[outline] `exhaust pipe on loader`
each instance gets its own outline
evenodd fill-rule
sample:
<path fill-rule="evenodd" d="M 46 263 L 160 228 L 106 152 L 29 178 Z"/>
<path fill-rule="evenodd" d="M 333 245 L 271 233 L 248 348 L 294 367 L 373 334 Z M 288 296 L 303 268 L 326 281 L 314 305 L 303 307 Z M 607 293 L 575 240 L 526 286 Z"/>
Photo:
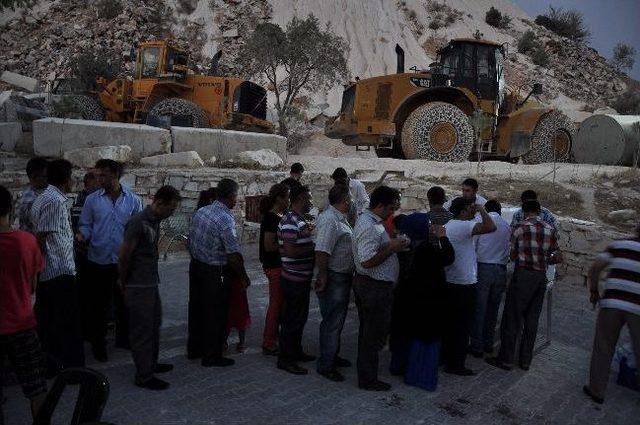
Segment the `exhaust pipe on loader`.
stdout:
<path fill-rule="evenodd" d="M 397 57 L 397 74 L 404 73 L 404 63 L 405 58 L 404 51 L 400 46 L 399 44 L 396 44 L 395 50 Z"/>

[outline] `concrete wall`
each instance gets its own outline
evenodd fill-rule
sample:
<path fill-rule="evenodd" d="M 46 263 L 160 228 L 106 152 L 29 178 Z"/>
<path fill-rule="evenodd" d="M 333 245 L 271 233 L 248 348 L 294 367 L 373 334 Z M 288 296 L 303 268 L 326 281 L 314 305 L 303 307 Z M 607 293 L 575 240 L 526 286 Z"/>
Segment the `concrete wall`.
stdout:
<path fill-rule="evenodd" d="M 33 121 L 33 133 L 34 151 L 36 155 L 44 156 L 61 157 L 66 150 L 102 146 L 110 146 L 127 145 L 132 148 L 132 157 L 136 159 L 142 157 L 166 153 L 170 153 L 171 145 L 171 136 L 169 130 L 144 125 L 68 119 L 48 118 Z"/>
<path fill-rule="evenodd" d="M 0 122 L 0 151 L 14 151 L 17 144 L 22 138 L 22 125 L 18 122 Z"/>
<path fill-rule="evenodd" d="M 244 151 L 252 151 L 262 149 L 270 149 L 279 155 L 285 161 L 287 156 L 286 145 L 286 138 L 279 135 L 217 129 L 191 128 L 185 127 L 171 127 L 173 144 L 172 152 L 196 151 L 205 162 L 214 156 L 221 162 L 232 158 L 238 153 Z"/>

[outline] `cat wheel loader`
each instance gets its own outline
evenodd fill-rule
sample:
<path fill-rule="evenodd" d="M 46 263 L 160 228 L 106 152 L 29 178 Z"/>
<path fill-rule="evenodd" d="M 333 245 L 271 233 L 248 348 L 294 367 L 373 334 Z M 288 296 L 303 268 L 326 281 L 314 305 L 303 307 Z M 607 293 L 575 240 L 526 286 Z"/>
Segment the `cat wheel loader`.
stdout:
<path fill-rule="evenodd" d="M 530 95 L 542 94 L 542 85 L 534 84 L 530 93 L 523 99 L 516 93 L 507 93 L 504 75 L 505 46 L 486 40 L 470 39 L 453 39 L 438 52 L 438 60 L 425 71 L 404 72 L 404 52 L 400 46 L 396 46 L 397 74 L 358 80 L 345 87 L 340 113 L 326 124 L 325 133 L 328 137 L 342 140 L 345 144 L 367 149 L 374 148 L 378 156 L 411 159 L 424 159 L 447 162 L 457 162 L 476 158 L 487 159 L 521 160 L 529 164 L 569 160 L 575 129 L 570 120 L 561 112 L 529 100 Z"/>

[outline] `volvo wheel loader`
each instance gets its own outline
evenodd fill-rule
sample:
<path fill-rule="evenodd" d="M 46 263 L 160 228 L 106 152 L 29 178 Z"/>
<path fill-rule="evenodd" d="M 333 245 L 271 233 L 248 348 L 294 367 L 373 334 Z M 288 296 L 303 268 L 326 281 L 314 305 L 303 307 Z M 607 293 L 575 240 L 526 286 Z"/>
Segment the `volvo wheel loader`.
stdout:
<path fill-rule="evenodd" d="M 272 133 L 274 128 L 272 123 L 266 120 L 267 101 L 266 90 L 260 86 L 239 78 L 216 76 L 215 68 L 210 75 L 196 75 L 188 66 L 188 53 L 178 48 L 169 40 L 140 43 L 137 50 L 135 74 L 134 78 L 120 78 L 110 81 L 100 77 L 97 82 L 98 90 L 87 95 L 76 95 L 70 96 L 83 119 L 162 125 L 171 125 L 195 127 L 208 127 Z"/>
<path fill-rule="evenodd" d="M 444 161 L 462 161 L 474 158 L 516 160 L 520 158 L 526 163 L 536 163 L 569 160 L 575 129 L 569 119 L 559 111 L 545 107 L 528 100 L 531 95 L 542 94 L 542 85 L 534 84 L 530 93 L 523 99 L 516 93 L 507 93 L 504 75 L 505 50 L 502 45 L 490 41 L 474 39 L 454 39 L 438 52 L 438 59 L 427 71 L 404 72 L 404 51 L 396 45 L 397 62 L 397 74 L 358 80 L 344 89 L 340 114 L 326 124 L 325 133 L 328 137 L 338 139 L 351 146 L 374 148 L 379 157 L 387 157 Z"/>

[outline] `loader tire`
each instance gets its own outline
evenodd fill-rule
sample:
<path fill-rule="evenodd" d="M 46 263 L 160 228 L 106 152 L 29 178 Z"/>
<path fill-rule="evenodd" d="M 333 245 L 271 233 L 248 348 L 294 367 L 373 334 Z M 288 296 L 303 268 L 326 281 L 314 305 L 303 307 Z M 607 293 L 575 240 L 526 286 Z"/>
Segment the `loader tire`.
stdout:
<path fill-rule="evenodd" d="M 555 162 L 566 162 L 570 161 L 572 144 L 575 137 L 575 128 L 573 124 L 566 115 L 559 111 L 553 111 L 542 116 L 534 129 L 532 136 L 531 150 L 522 156 L 522 159 L 525 164 L 530 164 L 549 163 L 554 161 L 554 149 L 555 151 Z"/>
<path fill-rule="evenodd" d="M 65 95 L 60 102 L 67 104 L 63 110 L 57 112 L 60 118 L 67 118 L 87 120 L 103 121 L 105 117 L 105 112 L 99 101 L 90 96 L 84 95 Z"/>
<path fill-rule="evenodd" d="M 147 115 L 147 124 L 151 124 L 152 116 L 169 116 L 171 119 L 171 124 L 186 127 L 193 127 L 204 128 L 209 127 L 209 121 L 207 116 L 200 106 L 190 101 L 179 98 L 168 98 L 158 102 L 151 109 Z"/>
<path fill-rule="evenodd" d="M 404 123 L 402 130 L 402 150 L 406 159 L 425 159 L 443 162 L 459 162 L 468 160 L 473 147 L 474 137 L 473 128 L 467 116 L 463 111 L 454 105 L 443 102 L 431 102 L 416 108 L 408 117 Z"/>

